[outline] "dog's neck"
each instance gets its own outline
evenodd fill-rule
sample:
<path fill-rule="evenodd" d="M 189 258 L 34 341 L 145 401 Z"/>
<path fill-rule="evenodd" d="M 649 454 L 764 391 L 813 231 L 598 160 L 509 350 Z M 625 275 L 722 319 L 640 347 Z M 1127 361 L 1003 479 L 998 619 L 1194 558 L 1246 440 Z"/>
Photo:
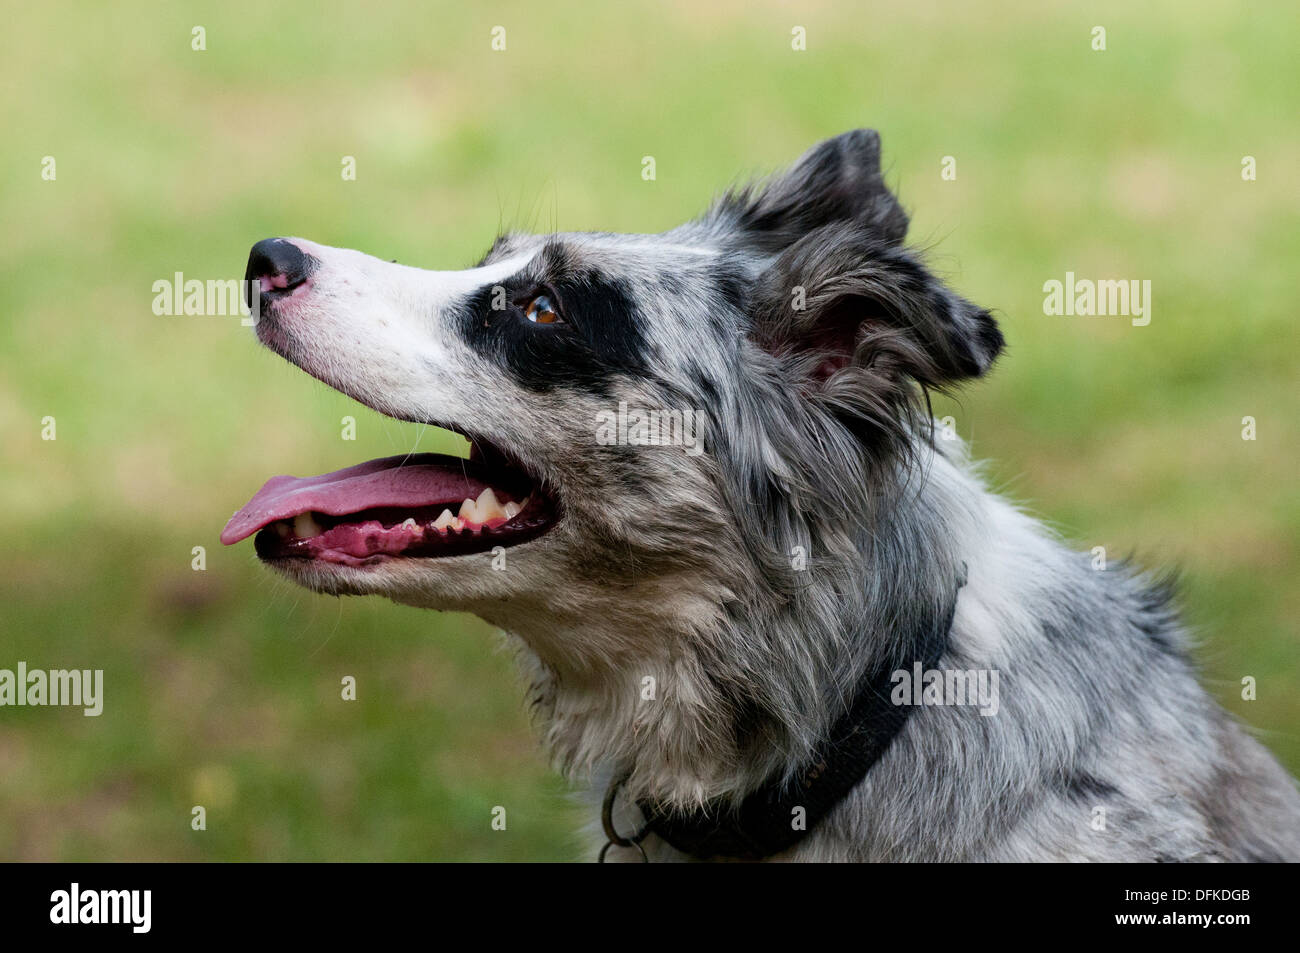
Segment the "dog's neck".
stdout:
<path fill-rule="evenodd" d="M 522 639 L 522 665 L 531 684 L 530 701 L 549 750 L 568 774 L 597 780 L 629 772 L 624 788 L 630 795 L 688 809 L 716 799 L 739 799 L 775 774 L 798 765 L 809 756 L 869 671 L 884 660 L 904 658 L 926 634 L 926 621 L 949 605 L 963 556 L 955 540 L 968 537 L 972 507 L 973 482 L 937 454 L 924 479 L 890 501 L 889 523 L 862 528 L 850 540 L 835 527 L 810 527 L 811 562 L 786 593 L 775 593 L 754 583 L 765 575 L 739 552 L 726 579 L 689 572 L 644 582 L 623 592 L 619 604 L 593 613 L 580 593 L 573 596 L 571 612 L 526 605 L 514 605 L 508 618 L 490 619 Z"/>

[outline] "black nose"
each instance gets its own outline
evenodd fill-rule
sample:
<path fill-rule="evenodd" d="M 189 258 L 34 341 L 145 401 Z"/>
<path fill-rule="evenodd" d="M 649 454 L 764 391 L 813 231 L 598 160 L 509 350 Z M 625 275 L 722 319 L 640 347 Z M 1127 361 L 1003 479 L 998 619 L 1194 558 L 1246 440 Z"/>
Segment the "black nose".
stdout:
<path fill-rule="evenodd" d="M 250 297 L 255 291 L 259 293 L 263 304 L 285 296 L 307 279 L 316 265 L 316 260 L 305 253 L 293 242 L 279 238 L 270 238 L 258 242 L 251 249 L 245 276 L 247 293 Z M 249 301 L 250 310 L 253 304 Z"/>

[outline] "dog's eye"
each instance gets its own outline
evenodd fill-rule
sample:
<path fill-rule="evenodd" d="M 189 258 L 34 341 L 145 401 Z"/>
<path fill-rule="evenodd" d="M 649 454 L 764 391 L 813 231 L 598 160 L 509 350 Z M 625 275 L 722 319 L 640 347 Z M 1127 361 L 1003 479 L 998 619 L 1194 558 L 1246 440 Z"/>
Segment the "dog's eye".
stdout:
<path fill-rule="evenodd" d="M 529 301 L 524 310 L 525 317 L 532 322 L 548 324 L 555 323 L 564 323 L 557 309 L 549 295 L 542 294 L 536 296 Z"/>

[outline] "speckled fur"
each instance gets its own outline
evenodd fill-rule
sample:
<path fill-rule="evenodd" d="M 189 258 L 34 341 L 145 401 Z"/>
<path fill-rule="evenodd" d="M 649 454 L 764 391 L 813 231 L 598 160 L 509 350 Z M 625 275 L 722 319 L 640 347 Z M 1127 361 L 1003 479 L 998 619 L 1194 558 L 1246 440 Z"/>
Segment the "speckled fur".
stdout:
<path fill-rule="evenodd" d="M 274 568 L 322 593 L 383 595 L 410 605 L 472 612 L 511 633 L 543 742 L 563 771 L 592 788 L 593 816 L 609 777 L 627 772 L 626 794 L 686 806 L 742 796 L 771 775 L 794 771 L 877 659 L 905 657 L 922 621 L 943 607 L 965 565 L 945 666 L 1001 673 L 999 713 L 985 718 L 973 707 L 919 708 L 878 764 L 829 817 L 780 860 L 1300 860 L 1300 796 L 1292 779 L 1200 687 L 1165 585 L 1121 564 L 1099 573 L 1032 519 L 986 489 L 958 443 L 935 438 L 923 395 L 985 373 L 1003 346 L 992 316 L 947 290 L 903 244 L 908 219 L 881 180 L 877 136 L 862 130 L 823 143 L 766 186 L 724 197 L 703 218 L 661 235 L 504 235 L 475 270 L 429 273 L 306 242 L 319 264 L 312 298 L 265 340 L 313 375 L 381 411 L 403 419 L 445 422 L 507 447 L 560 496 L 566 515 L 549 534 L 508 551 L 508 571 L 490 571 L 488 556 L 394 560 L 360 569 L 282 559 Z M 613 287 L 633 308 L 616 348 L 579 319 L 568 339 L 584 370 L 529 365 L 529 338 L 509 355 L 474 346 L 465 310 L 474 294 L 503 281 L 546 280 L 558 261 L 577 288 Z M 694 458 L 674 447 L 597 446 L 592 421 L 622 400 L 632 406 L 704 409 L 706 453 Z M 651 837 L 646 848 L 654 859 L 685 859 Z M 642 699 L 645 678 L 655 678 L 655 699 Z"/>

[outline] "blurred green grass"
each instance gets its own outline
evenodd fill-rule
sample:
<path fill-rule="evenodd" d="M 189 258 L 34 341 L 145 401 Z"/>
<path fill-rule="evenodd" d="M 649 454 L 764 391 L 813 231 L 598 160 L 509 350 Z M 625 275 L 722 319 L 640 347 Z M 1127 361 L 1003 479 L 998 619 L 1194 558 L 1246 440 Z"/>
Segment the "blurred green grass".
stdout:
<path fill-rule="evenodd" d="M 1185 567 L 1185 606 L 1216 693 L 1295 770 L 1300 769 L 1300 589 L 1295 261 L 1300 250 L 1294 5 L 1106 4 L 1086 12 L 1030 1 L 988 11 L 925 1 L 868 12 L 850 4 L 446 5 L 132 5 L 113 12 L 65 2 L 10 6 L 0 48 L 5 145 L 0 152 L 0 354 L 0 492 L 6 523 L 0 557 L 0 666 L 104 668 L 106 708 L 97 720 L 70 709 L 0 709 L 0 859 L 569 859 L 579 816 L 530 737 L 509 661 L 477 619 L 299 592 L 259 571 L 248 545 L 225 550 L 215 538 L 226 517 L 271 473 L 317 473 L 378 455 L 444 447 L 455 439 L 377 417 L 260 350 L 235 318 L 154 316 L 151 285 L 159 277 L 241 277 L 248 245 L 267 235 L 298 235 L 434 268 L 471 263 L 502 227 L 657 231 L 695 214 L 721 186 L 786 163 L 817 139 L 866 124 L 882 130 L 890 180 L 914 214 L 912 238 L 969 298 L 997 309 L 1012 347 L 991 380 L 938 407 L 991 463 L 992 480 L 1084 547 Z M 1125 319 L 1044 317 L 1041 284 L 1065 273 L 1152 280 L 1153 322 L 1135 329 Z M 1239 700 L 1242 675 L 1259 678 L 1258 701 Z M 190 831 L 191 805 L 208 807 L 208 830 Z M 1240 180 L 1241 156 L 1258 158 L 1259 181 Z M 340 701 L 342 676 L 358 678 L 358 701 Z M 1107 27 L 1108 51 L 1091 51 L 1090 28 Z M 807 52 L 790 50 L 791 26 L 807 28 Z M 357 417 L 357 441 L 340 440 L 340 418 Z M 1244 415 L 1257 417 L 1259 440 L 1239 439 Z M 58 440 L 40 440 L 42 416 L 57 417 Z M 641 181 L 641 156 L 656 156 L 657 181 Z M 191 547 L 207 547 L 207 571 L 191 571 Z M 506 26 L 507 51 L 491 51 L 489 31 Z M 206 27 L 207 51 L 190 50 L 192 26 Z M 357 181 L 341 180 L 342 156 L 356 156 Z M 957 157 L 957 180 L 939 178 L 944 155 Z M 56 157 L 57 181 L 40 179 L 44 155 Z M 490 828 L 495 805 L 507 807 L 507 831 Z"/>

